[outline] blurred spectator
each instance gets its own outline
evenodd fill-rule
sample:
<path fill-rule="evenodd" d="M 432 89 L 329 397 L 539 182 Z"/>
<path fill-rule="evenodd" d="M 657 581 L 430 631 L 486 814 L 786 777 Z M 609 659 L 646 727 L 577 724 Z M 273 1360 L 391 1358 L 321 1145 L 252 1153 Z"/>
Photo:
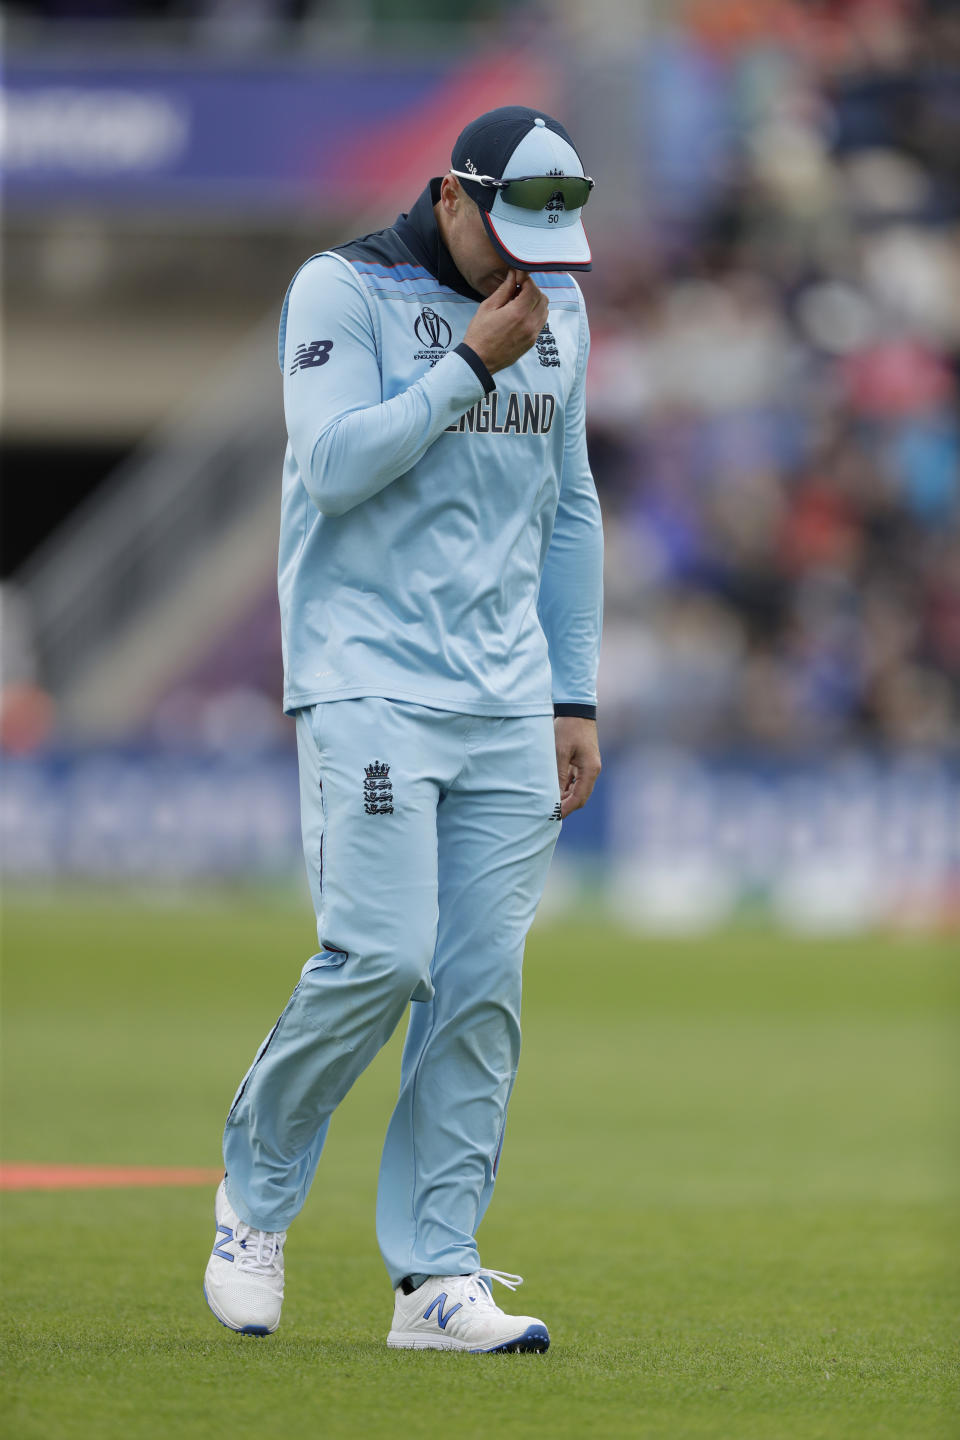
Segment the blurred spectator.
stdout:
<path fill-rule="evenodd" d="M 663 735 L 717 745 L 751 741 L 792 749 L 856 739 L 927 749 L 960 743 L 960 428 L 957 417 L 960 336 L 960 6 L 879 0 L 772 5 L 713 1 L 687 7 L 690 34 L 671 38 L 671 104 L 656 110 L 655 154 L 670 157 L 672 115 L 684 117 L 676 136 L 704 106 L 703 75 L 709 69 L 711 109 L 732 127 L 707 173 L 695 175 L 687 158 L 683 186 L 658 191 L 660 239 L 633 268 L 625 259 L 614 278 L 600 266 L 591 296 L 594 325 L 590 405 L 594 466 L 608 518 L 608 630 L 604 696 L 616 737 Z M 932 32 L 950 42 L 933 51 Z"/>
<path fill-rule="evenodd" d="M 9 582 L 0 585 L 0 753 L 25 754 L 42 748 L 51 736 L 54 723 L 54 709 L 51 699 L 36 682 L 36 663 L 29 614 L 23 599 L 16 587 Z"/>

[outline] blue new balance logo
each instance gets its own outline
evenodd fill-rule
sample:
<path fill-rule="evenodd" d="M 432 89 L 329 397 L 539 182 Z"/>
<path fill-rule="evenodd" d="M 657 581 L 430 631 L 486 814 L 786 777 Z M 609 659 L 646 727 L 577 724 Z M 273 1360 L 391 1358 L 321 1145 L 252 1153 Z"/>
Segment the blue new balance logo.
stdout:
<path fill-rule="evenodd" d="M 330 340 L 314 340 L 308 344 L 304 343 L 298 344 L 290 371 L 291 375 L 301 370 L 323 366 L 328 362 L 334 341 Z"/>
<path fill-rule="evenodd" d="M 226 1251 L 223 1247 L 234 1239 L 234 1233 L 231 1228 L 221 1224 L 217 1225 L 217 1234 L 224 1236 L 216 1242 L 212 1253 L 232 1263 L 234 1262 L 234 1256 Z"/>
<path fill-rule="evenodd" d="M 432 1311 L 436 1308 L 436 1319 L 440 1328 L 445 1329 L 448 1321 L 463 1305 L 458 1303 L 444 1312 L 444 1307 L 448 1297 L 446 1292 L 442 1292 L 430 1305 L 424 1313 L 423 1319 L 429 1319 Z"/>

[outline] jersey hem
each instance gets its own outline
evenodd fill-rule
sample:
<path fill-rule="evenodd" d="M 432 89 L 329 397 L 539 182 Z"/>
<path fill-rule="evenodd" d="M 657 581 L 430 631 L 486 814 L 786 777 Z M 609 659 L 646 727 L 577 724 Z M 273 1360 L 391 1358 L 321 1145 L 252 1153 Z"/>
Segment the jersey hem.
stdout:
<path fill-rule="evenodd" d="M 430 708 L 470 715 L 492 716 L 498 718 L 514 718 L 542 715 L 554 715 L 553 701 L 529 702 L 482 701 L 432 696 L 395 687 L 360 686 L 334 690 L 322 690 L 285 694 L 283 701 L 283 712 L 291 717 L 300 709 L 319 703 L 370 697 L 407 702 Z"/>

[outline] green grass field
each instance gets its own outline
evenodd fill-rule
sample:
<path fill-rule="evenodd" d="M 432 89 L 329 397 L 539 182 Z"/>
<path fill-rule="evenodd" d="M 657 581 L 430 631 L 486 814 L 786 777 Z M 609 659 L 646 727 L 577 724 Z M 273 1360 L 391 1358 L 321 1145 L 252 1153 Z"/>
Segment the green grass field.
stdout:
<path fill-rule="evenodd" d="M 639 941 L 595 921 L 536 929 L 527 949 L 524 1053 L 495 1201 L 480 1238 L 486 1263 L 527 1276 L 517 1301 L 549 1322 L 554 1345 L 545 1357 L 388 1352 L 383 1343 L 393 1306 L 374 1240 L 374 1178 L 397 1073 L 397 1039 L 365 1076 L 337 1115 L 315 1189 L 288 1242 L 287 1295 L 282 1330 L 269 1340 L 240 1339 L 215 1324 L 199 1291 L 213 1230 L 211 1192 L 200 1189 L 20 1193 L 3 1196 L 4 1435 L 22 1440 L 253 1437 L 535 1436 L 742 1440 L 946 1437 L 960 1433 L 957 1350 L 958 1032 L 954 941 L 882 938 L 817 944 L 749 931 L 701 941 Z M 3 935 L 5 1040 L 3 1156 L 9 1160 L 216 1166 L 223 1117 L 241 1074 L 312 951 L 311 919 L 302 900 L 235 894 L 185 906 L 64 899 L 7 904 Z"/>

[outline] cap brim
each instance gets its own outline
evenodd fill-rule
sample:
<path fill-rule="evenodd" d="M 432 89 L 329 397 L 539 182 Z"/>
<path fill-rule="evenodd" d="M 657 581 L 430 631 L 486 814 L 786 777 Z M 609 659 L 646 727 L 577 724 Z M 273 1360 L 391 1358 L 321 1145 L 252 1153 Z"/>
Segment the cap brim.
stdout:
<path fill-rule="evenodd" d="M 516 223 L 481 208 L 483 222 L 490 238 L 498 252 L 510 265 L 525 270 L 549 271 L 592 270 L 592 257 L 588 240 L 581 220 L 554 230 L 544 227 Z"/>

